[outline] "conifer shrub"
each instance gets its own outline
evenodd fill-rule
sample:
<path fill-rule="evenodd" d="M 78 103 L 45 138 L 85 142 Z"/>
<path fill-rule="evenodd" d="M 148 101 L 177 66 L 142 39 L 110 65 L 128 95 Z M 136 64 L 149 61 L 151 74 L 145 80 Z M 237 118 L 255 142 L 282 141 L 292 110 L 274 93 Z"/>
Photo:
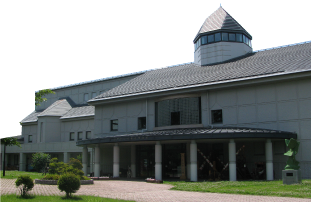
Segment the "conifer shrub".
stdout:
<path fill-rule="evenodd" d="M 66 196 L 67 198 L 71 197 L 71 194 L 76 192 L 80 187 L 80 181 L 79 177 L 78 177 L 72 173 L 66 173 L 68 174 L 63 174 L 58 181 L 58 188 L 61 192 L 62 191 L 66 192 Z"/>
<path fill-rule="evenodd" d="M 45 176 L 41 179 L 48 180 L 59 180 L 60 176 L 56 174 L 49 174 Z"/>
<path fill-rule="evenodd" d="M 34 183 L 32 178 L 28 175 L 20 175 L 15 182 L 16 186 L 20 189 L 21 197 L 25 197 L 26 196 L 28 191 L 29 191 L 34 187 Z"/>

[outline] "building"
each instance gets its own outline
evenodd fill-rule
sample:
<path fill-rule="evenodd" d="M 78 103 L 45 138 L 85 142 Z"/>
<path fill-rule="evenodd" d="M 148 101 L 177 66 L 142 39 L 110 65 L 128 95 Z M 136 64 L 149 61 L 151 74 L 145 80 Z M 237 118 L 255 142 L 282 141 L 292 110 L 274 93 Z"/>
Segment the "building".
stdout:
<path fill-rule="evenodd" d="M 283 155 L 286 150 L 284 139 L 295 138 L 301 142 L 297 159 L 301 165 L 302 178 L 311 178 L 310 136 L 311 122 L 311 79 L 311 43 L 309 42 L 253 52 L 251 44 L 252 36 L 221 7 L 207 18 L 193 41 L 195 46 L 194 62 L 165 68 L 56 88 L 56 94 L 46 96 L 48 100 L 22 121 L 22 137 L 23 145 L 21 149 L 14 147 L 6 149 L 10 165 L 18 165 L 20 170 L 28 170 L 31 154 L 37 152 L 47 152 L 65 162 L 70 158 L 82 154 L 84 173 L 94 173 L 95 176 L 110 175 L 115 177 L 124 176 L 131 167 L 132 177 L 154 177 L 158 179 L 179 177 L 193 181 L 200 179 L 228 179 L 233 181 L 238 179 L 259 178 L 270 180 L 281 178 L 281 171 L 285 166 L 287 158 Z"/>

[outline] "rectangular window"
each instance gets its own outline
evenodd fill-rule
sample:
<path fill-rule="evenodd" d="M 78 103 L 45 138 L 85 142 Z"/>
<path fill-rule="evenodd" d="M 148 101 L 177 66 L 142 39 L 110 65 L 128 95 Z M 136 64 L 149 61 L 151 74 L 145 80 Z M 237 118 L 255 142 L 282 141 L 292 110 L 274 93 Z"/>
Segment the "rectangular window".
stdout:
<path fill-rule="evenodd" d="M 216 33 L 215 36 L 215 42 L 217 42 L 221 41 L 221 34 L 220 33 Z"/>
<path fill-rule="evenodd" d="M 32 135 L 29 135 L 28 138 L 28 143 L 32 143 Z"/>
<path fill-rule="evenodd" d="M 96 92 L 93 92 L 92 94 L 92 98 L 96 97 Z"/>
<path fill-rule="evenodd" d="M 228 33 L 222 33 L 222 41 L 228 41 Z"/>
<path fill-rule="evenodd" d="M 74 132 L 70 132 L 70 141 L 74 141 L 75 137 L 74 139 L 75 133 Z"/>
<path fill-rule="evenodd" d="M 236 41 L 236 38 L 234 33 L 229 33 L 229 41 Z"/>
<path fill-rule="evenodd" d="M 82 132 L 78 132 L 78 140 L 82 140 L 83 138 L 83 133 Z"/>
<path fill-rule="evenodd" d="M 146 117 L 139 117 L 138 120 L 138 130 L 146 129 Z"/>
<path fill-rule="evenodd" d="M 85 93 L 84 96 L 84 102 L 87 102 L 89 100 L 88 95 L 88 93 Z"/>
<path fill-rule="evenodd" d="M 214 42 L 214 34 L 212 35 L 208 35 L 208 43 L 210 43 Z"/>
<path fill-rule="evenodd" d="M 236 41 L 238 42 L 242 42 L 242 34 L 236 34 Z"/>
<path fill-rule="evenodd" d="M 110 128 L 111 126 L 111 131 L 118 131 L 118 119 L 114 119 L 116 120 L 111 120 L 111 123 Z"/>
<path fill-rule="evenodd" d="M 179 111 L 177 112 L 171 112 L 171 125 L 180 125 L 180 112 Z"/>
<path fill-rule="evenodd" d="M 212 124 L 219 124 L 223 123 L 222 111 L 221 109 L 219 110 L 211 110 L 212 120 Z"/>
<path fill-rule="evenodd" d="M 243 35 L 243 42 L 246 43 L 246 37 L 247 36 Z"/>
<path fill-rule="evenodd" d="M 207 36 L 203 36 L 201 42 L 202 40 L 202 45 L 207 44 Z"/>
<path fill-rule="evenodd" d="M 86 134 L 86 139 L 91 139 L 91 131 L 87 131 Z"/>

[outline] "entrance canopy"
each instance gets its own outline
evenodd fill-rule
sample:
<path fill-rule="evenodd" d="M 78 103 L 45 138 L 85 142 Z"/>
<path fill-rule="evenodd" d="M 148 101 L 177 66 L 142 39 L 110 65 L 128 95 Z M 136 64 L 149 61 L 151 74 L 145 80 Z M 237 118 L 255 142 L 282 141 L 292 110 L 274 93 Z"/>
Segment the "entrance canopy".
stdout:
<path fill-rule="evenodd" d="M 249 138 L 257 138 L 280 139 L 288 139 L 292 138 L 297 139 L 297 134 L 295 133 L 283 131 L 265 129 L 261 129 L 232 127 L 228 128 L 222 127 L 210 127 L 206 128 L 198 128 L 176 129 L 165 130 L 146 132 L 136 133 L 119 135 L 111 136 L 100 138 L 90 139 L 77 141 L 76 146 L 82 146 L 90 144 L 109 143 L 131 142 L 150 141 L 177 140 L 188 140 L 211 139 L 226 139 Z"/>

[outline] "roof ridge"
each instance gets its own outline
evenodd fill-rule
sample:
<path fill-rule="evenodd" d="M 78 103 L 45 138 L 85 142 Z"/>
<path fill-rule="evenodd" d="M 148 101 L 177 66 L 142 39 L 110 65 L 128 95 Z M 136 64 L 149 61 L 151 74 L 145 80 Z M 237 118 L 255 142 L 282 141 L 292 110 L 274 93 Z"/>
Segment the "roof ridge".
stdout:
<path fill-rule="evenodd" d="M 270 48 L 264 49 L 253 51 L 253 53 L 261 52 L 264 51 L 277 49 L 285 47 L 289 47 L 297 45 L 306 44 L 307 43 L 311 43 L 311 40 L 309 41 L 302 42 L 291 44 L 280 46 Z"/>

